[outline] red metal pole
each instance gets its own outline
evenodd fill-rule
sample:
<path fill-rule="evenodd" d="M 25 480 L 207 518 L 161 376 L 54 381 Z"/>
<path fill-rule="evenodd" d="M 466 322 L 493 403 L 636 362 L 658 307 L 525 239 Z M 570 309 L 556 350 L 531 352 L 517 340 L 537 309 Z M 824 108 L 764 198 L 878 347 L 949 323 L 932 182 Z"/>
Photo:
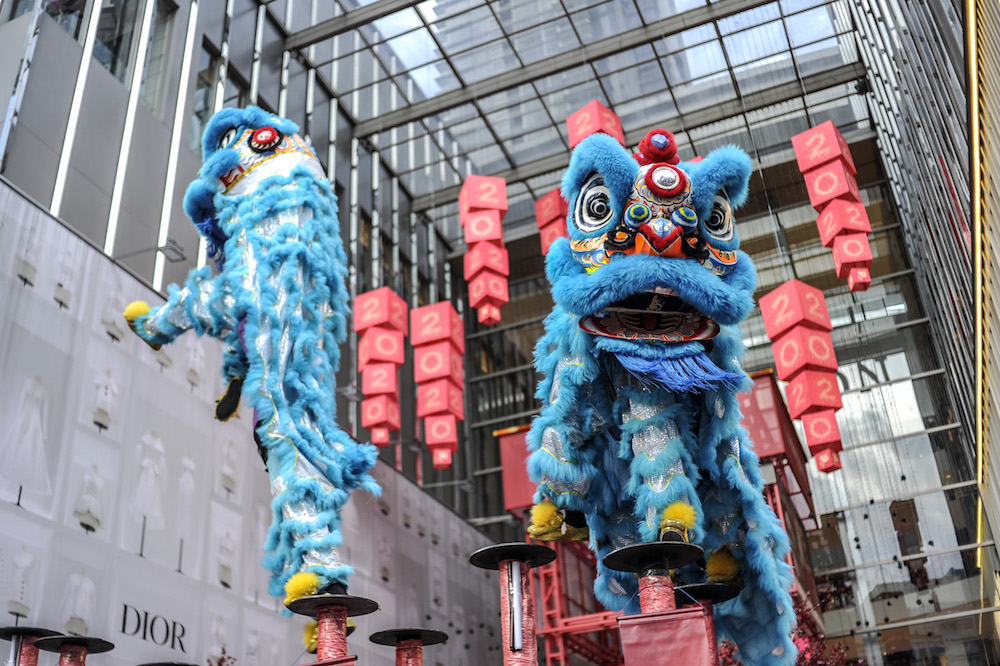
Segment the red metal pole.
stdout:
<path fill-rule="evenodd" d="M 718 643 L 716 629 L 714 623 L 714 616 L 713 611 L 714 603 L 709 600 L 703 600 L 699 602 L 703 607 L 706 615 L 709 635 L 709 646 L 711 653 L 713 663 L 718 666 L 719 662 Z"/>
<path fill-rule="evenodd" d="M 673 582 L 668 574 L 649 573 L 640 577 L 639 586 L 639 600 L 642 613 L 654 613 L 675 610 L 676 606 Z"/>
<path fill-rule="evenodd" d="M 59 666 L 84 666 L 87 654 L 87 649 L 81 646 L 65 645 L 60 650 Z M 36 663 L 37 661 L 37 649 L 36 651 Z"/>
<path fill-rule="evenodd" d="M 501 622 L 503 634 L 503 666 L 537 666 L 536 618 L 529 577 L 530 567 L 529 563 L 512 560 L 505 560 L 500 563 L 499 570 L 501 597 Z M 519 595 L 521 608 L 511 608 L 512 604 Z M 519 579 L 512 579 L 512 574 L 519 569 Z"/>
<path fill-rule="evenodd" d="M 418 639 L 413 639 L 409 640 L 404 640 L 399 642 L 396 647 L 396 666 L 422 666 L 423 662 L 422 657 L 422 642 Z"/>
<path fill-rule="evenodd" d="M 20 645 L 19 654 L 16 666 L 37 666 L 39 652 L 38 648 L 34 646 L 34 641 L 39 637 L 25 635 L 20 637 Z"/>
<path fill-rule="evenodd" d="M 348 609 L 342 606 L 323 606 L 318 609 L 317 640 L 317 655 L 318 661 L 323 662 L 347 656 L 346 628 Z"/>

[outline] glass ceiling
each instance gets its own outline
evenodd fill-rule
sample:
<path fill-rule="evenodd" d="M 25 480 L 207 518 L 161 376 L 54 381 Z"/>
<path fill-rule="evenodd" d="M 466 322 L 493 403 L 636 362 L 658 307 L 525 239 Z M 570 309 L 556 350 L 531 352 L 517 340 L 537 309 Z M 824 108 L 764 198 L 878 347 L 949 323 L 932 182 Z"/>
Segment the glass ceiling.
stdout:
<path fill-rule="evenodd" d="M 787 143 L 788 136 L 817 122 L 808 95 L 835 89 L 841 114 L 853 111 L 868 116 L 848 80 L 824 79 L 825 74 L 859 61 L 846 0 L 717 1 L 693 0 L 425 0 L 308 47 L 306 52 L 358 123 L 419 104 L 429 112 L 411 114 L 404 123 L 376 133 L 371 139 L 414 199 L 440 192 L 426 207 L 434 219 L 453 210 L 454 189 L 468 173 L 507 175 L 513 212 L 530 218 L 532 201 L 556 186 L 569 153 L 564 124 L 566 117 L 594 98 L 620 115 L 627 137 L 636 140 L 649 128 L 662 125 L 677 134 L 682 158 L 702 154 L 723 143 L 738 142 L 761 155 Z M 297 16 L 292 27 L 316 7 L 311 0 L 288 0 L 286 16 Z M 334 14 L 348 13 L 370 3 L 338 0 Z M 692 24 L 693 15 L 707 16 L 709 8 L 718 19 Z M 489 82 L 502 74 L 512 83 L 491 87 Z M 463 94 L 476 83 L 483 94 Z"/>

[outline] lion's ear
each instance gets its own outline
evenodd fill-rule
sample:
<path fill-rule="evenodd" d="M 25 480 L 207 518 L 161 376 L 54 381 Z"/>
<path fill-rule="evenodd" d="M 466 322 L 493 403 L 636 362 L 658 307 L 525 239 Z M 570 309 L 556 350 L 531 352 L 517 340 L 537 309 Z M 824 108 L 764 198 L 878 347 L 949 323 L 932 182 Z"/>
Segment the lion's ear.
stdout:
<path fill-rule="evenodd" d="M 723 146 L 711 152 L 708 156 L 698 163 L 681 163 L 681 167 L 690 174 L 693 183 L 692 194 L 693 203 L 699 219 L 705 219 L 710 213 L 718 195 L 725 192 L 731 205 L 735 208 L 743 204 L 747 197 L 752 165 L 749 155 L 743 150 L 734 146 Z"/>

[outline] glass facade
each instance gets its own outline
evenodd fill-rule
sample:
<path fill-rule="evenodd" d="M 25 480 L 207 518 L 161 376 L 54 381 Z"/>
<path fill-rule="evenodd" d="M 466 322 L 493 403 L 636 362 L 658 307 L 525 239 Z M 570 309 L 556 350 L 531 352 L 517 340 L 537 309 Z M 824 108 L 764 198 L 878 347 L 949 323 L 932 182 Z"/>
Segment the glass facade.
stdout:
<path fill-rule="evenodd" d="M 165 76 L 167 69 L 167 52 L 173 16 L 176 9 L 173 4 L 165 0 L 156 0 L 152 15 L 147 48 L 145 52 L 140 92 L 140 101 L 150 110 L 156 112 L 159 108 L 166 84 Z"/>
<path fill-rule="evenodd" d="M 949 341 L 939 350 L 949 376 L 949 387 L 960 419 L 966 423 L 974 423 L 973 372 L 974 318 L 972 314 L 972 237 L 970 227 L 969 153 L 965 61 L 961 8 L 954 2 L 863 2 L 852 3 L 861 55 L 869 71 L 871 109 L 887 179 L 899 210 L 899 219 L 909 237 L 908 250 L 918 270 L 918 280 L 939 339 Z"/>
<path fill-rule="evenodd" d="M 93 53 L 98 62 L 122 83 L 127 81 L 141 15 L 141 3 L 109 2 L 100 11 Z"/>
<path fill-rule="evenodd" d="M 672 130 L 686 159 L 735 142 L 755 160 L 749 201 L 737 215 L 743 247 L 757 263 L 760 297 L 792 277 L 824 290 L 833 323 L 844 406 L 840 418 L 843 470 L 827 475 L 810 468 L 816 527 L 807 534 L 827 635 L 846 644 L 853 664 L 1000 664 L 995 639 L 985 630 L 998 606 L 996 547 L 980 513 L 970 389 L 973 377 L 967 136 L 960 15 L 949 1 L 802 0 L 426 0 L 398 9 L 398 3 L 305 0 L 155 1 L 146 54 L 135 53 L 142 3 L 117 3 L 101 10 L 93 57 L 126 85 L 136 67 L 143 69 L 139 120 L 161 119 L 146 146 L 145 172 L 176 172 L 177 182 L 144 180 L 161 227 L 122 222 L 115 233 L 151 250 L 121 260 L 159 290 L 200 262 L 196 237 L 180 210 L 180 196 L 199 164 L 199 136 L 209 116 L 220 107 L 254 103 L 292 118 L 310 138 L 338 193 L 342 231 L 349 251 L 351 295 L 387 285 L 414 307 L 450 298 L 466 319 L 466 421 L 452 470 L 433 471 L 414 413 L 411 355 L 402 369 L 402 431 L 381 456 L 494 537 L 521 540 L 522 526 L 504 512 L 499 448 L 493 431 L 528 423 L 537 410 L 532 352 L 551 304 L 534 218 L 534 200 L 557 187 L 569 157 L 565 118 L 594 98 L 618 113 L 631 147 L 653 126 Z M 849 142 L 872 227 L 873 283 L 867 292 L 852 293 L 833 273 L 829 249 L 822 247 L 789 137 L 831 119 Z M 481 327 L 466 304 L 456 195 L 465 176 L 475 173 L 507 178 L 509 209 L 503 224 L 511 262 L 510 297 L 499 326 Z M 50 166 L 29 167 L 34 118 L 25 113 L 9 147 L 4 177 L 47 206 L 54 194 L 37 183 L 60 182 L 60 145 Z M 112 225 L 108 211 L 73 187 L 70 159 L 65 223 L 100 246 Z M 360 391 L 351 338 L 339 374 L 338 422 L 358 438 L 368 437 L 359 422 Z M 39 48 L 85 39 L 69 11 L 48 3 Z M 758 312 L 744 323 L 747 371 L 774 365 Z M 70 89 L 56 103 L 88 113 L 86 92 Z M 42 73 L 23 84 L 26 104 L 45 94 Z M 185 247 L 183 260 L 163 263 L 164 237 Z M 118 147 L 109 144 L 87 166 L 119 163 Z M 28 3 L 15 2 L 4 17 L 15 18 Z M 45 31 L 54 19 L 63 29 L 58 36 Z"/>

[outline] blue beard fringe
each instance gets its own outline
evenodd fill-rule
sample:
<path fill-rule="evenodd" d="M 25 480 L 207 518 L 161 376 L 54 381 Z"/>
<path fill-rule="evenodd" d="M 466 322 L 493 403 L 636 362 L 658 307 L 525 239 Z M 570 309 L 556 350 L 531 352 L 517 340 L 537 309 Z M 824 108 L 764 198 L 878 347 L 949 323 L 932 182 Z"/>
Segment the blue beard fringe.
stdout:
<path fill-rule="evenodd" d="M 207 254 L 209 258 L 213 259 L 218 273 L 223 271 L 225 262 L 224 247 L 228 238 L 219 226 L 218 220 L 213 217 L 194 222 L 202 236 L 206 238 L 207 242 Z"/>
<path fill-rule="evenodd" d="M 622 351 L 615 351 L 614 355 L 624 368 L 646 386 L 659 387 L 672 392 L 700 392 L 724 387 L 730 390 L 737 390 L 745 380 L 743 375 L 721 369 L 703 352 L 677 358 L 648 358 L 629 354 Z"/>

